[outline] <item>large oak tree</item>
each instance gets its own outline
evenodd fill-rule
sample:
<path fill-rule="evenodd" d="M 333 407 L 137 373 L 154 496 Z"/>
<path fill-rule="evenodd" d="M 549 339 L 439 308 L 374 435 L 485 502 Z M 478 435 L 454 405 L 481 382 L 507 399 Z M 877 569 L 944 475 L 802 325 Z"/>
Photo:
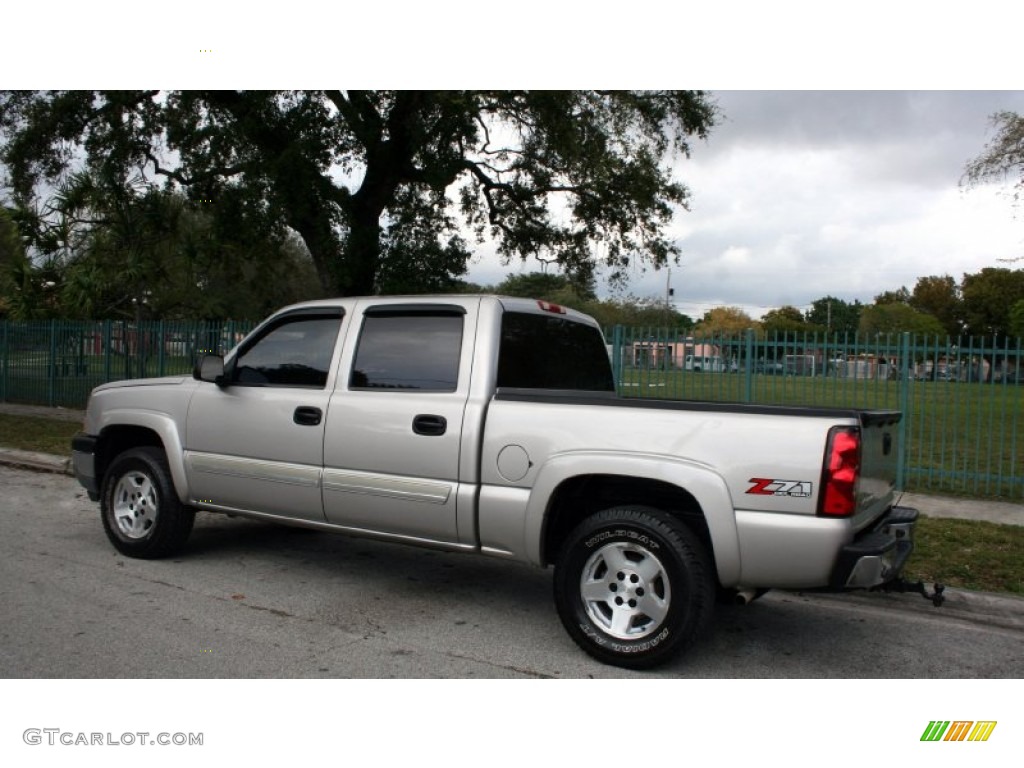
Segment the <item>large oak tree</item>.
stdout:
<path fill-rule="evenodd" d="M 967 164 L 963 181 L 969 186 L 995 182 L 1008 182 L 1012 184 L 1014 199 L 1020 201 L 1024 191 L 1024 116 L 1008 111 L 1003 111 L 991 115 L 991 122 L 995 130 L 995 135 L 980 154 Z"/>
<path fill-rule="evenodd" d="M 4 92 L 0 97 L 0 154 L 16 199 L 23 201 L 75 168 L 125 180 L 140 172 L 185 190 L 193 202 L 232 211 L 234 227 L 269 221 L 297 232 L 310 251 L 325 293 L 356 294 L 427 285 L 464 272 L 474 241 L 490 238 L 503 258 L 537 256 L 576 271 L 604 264 L 614 277 L 635 261 L 661 265 L 678 253 L 665 228 L 677 209 L 686 207 L 688 189 L 673 175 L 672 162 L 686 155 L 693 137 L 705 137 L 716 117 L 715 105 L 703 92 L 359 91 L 75 91 L 67 92 Z"/>

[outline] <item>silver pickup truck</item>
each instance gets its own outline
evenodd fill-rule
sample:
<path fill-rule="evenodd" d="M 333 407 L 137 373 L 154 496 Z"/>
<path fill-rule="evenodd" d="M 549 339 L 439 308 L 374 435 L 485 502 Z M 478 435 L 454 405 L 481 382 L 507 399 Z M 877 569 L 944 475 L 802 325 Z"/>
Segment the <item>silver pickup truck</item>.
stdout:
<path fill-rule="evenodd" d="M 203 356 L 193 376 L 116 382 L 99 386 L 91 395 L 83 432 L 72 441 L 76 477 L 100 505 L 104 529 L 118 552 L 151 559 L 181 550 L 191 532 L 195 511 L 226 513 L 419 545 L 486 554 L 554 568 L 554 601 L 566 630 L 583 649 L 603 662 L 637 669 L 660 663 L 690 644 L 708 624 L 715 599 L 723 594 L 747 601 L 768 588 L 839 590 L 876 587 L 896 579 L 911 549 L 917 510 L 893 506 L 899 412 L 618 398 L 605 342 L 594 319 L 550 303 L 486 295 L 325 299 L 287 307 L 266 320 L 225 357 Z"/>

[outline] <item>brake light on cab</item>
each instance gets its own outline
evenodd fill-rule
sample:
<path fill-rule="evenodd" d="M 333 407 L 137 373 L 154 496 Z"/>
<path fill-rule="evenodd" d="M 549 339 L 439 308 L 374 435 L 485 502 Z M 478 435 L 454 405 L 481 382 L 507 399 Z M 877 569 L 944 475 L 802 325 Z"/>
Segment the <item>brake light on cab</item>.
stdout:
<path fill-rule="evenodd" d="M 538 300 L 536 303 L 541 310 L 555 314 L 566 314 L 566 309 L 562 306 L 548 301 Z"/>
<path fill-rule="evenodd" d="M 829 432 L 822 475 L 821 492 L 818 505 L 819 516 L 838 517 L 847 517 L 853 515 L 856 509 L 856 488 L 860 473 L 861 455 L 861 436 L 860 429 L 856 427 L 833 427 Z"/>

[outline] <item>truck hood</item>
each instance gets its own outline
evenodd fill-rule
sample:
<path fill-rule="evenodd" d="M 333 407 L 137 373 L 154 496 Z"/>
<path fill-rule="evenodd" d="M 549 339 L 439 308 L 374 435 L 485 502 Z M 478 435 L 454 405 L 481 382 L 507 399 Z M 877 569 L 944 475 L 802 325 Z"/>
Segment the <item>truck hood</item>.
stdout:
<path fill-rule="evenodd" d="M 96 387 L 93 391 L 97 392 L 120 388 L 133 387 L 138 387 L 162 385 L 180 385 L 193 380 L 191 376 L 181 375 L 176 376 L 171 376 L 147 378 L 121 380 L 105 383 Z"/>
<path fill-rule="evenodd" d="M 163 415 L 182 425 L 192 395 L 198 382 L 190 376 L 180 375 L 165 377 L 123 380 L 102 384 L 93 390 L 87 407 L 84 428 L 88 434 L 99 435 L 103 428 L 114 423 L 125 423 L 140 426 L 151 426 L 150 419 L 155 414 Z"/>

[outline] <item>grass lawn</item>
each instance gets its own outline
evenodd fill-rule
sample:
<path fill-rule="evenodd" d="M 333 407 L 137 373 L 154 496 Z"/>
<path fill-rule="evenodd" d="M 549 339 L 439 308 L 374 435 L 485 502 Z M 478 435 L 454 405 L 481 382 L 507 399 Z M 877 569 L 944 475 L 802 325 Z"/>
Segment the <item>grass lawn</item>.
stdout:
<path fill-rule="evenodd" d="M 992 592 L 1005 592 L 1024 595 L 1024 526 L 1002 525 L 988 522 L 921 517 L 916 528 L 915 550 L 907 564 L 904 575 L 910 581 L 922 580 L 927 584 L 939 582 L 951 587 Z"/>
<path fill-rule="evenodd" d="M 81 430 L 81 424 L 77 422 L 45 418 L 0 414 L 0 446 L 64 456 L 70 456 L 71 451 L 70 442 L 73 436 Z"/>

